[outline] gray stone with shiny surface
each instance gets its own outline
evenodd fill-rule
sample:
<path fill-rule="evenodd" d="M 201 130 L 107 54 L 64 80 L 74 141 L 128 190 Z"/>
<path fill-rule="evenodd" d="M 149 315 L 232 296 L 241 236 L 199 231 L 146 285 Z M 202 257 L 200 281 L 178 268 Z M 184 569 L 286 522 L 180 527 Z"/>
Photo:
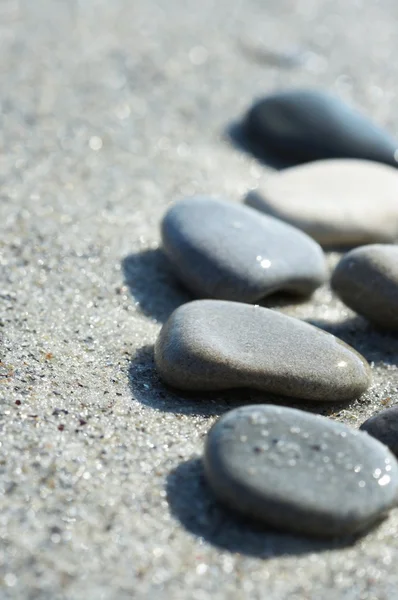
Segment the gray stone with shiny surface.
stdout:
<path fill-rule="evenodd" d="M 371 378 L 369 367 L 365 359 L 354 350 L 336 337 L 302 321 L 262 307 L 224 301 L 198 300 L 184 305 L 175 310 L 161 330 L 155 346 L 155 359 L 158 372 L 169 385 L 186 390 L 215 390 L 246 387 L 250 387 L 297 398 L 320 401 L 350 400 L 359 396 L 368 388 Z"/>
<path fill-rule="evenodd" d="M 318 244 L 301 231 L 277 219 L 261 214 L 251 208 L 231 202 L 204 197 L 193 197 L 178 202 L 170 208 L 163 219 L 162 228 L 163 247 L 177 275 L 186 286 L 198 296 L 246 302 L 255 302 L 268 295 L 281 290 L 304 295 L 311 294 L 326 278 L 326 269 L 324 255 Z"/>
<path fill-rule="evenodd" d="M 220 500 L 231 508 L 276 528 L 310 535 L 331 537 L 364 531 L 384 516 L 388 510 L 396 504 L 398 495 L 398 464 L 387 448 L 368 435 L 326 418 L 290 408 L 270 405 L 254 405 L 236 409 L 223 416 L 212 428 L 207 437 L 204 456 L 205 472 L 210 485 Z"/>
<path fill-rule="evenodd" d="M 346 305 L 378 326 L 393 331 L 398 331 L 398 245 L 390 245 L 374 244 L 353 250 L 345 255 L 338 264 L 333 274 L 331 284 L 333 289 Z"/>
<path fill-rule="evenodd" d="M 398 406 L 393 406 L 393 407 L 383 410 L 369 418 L 361 425 L 360 429 L 365 431 L 370 435 L 386 445 L 395 456 L 398 456 Z"/>

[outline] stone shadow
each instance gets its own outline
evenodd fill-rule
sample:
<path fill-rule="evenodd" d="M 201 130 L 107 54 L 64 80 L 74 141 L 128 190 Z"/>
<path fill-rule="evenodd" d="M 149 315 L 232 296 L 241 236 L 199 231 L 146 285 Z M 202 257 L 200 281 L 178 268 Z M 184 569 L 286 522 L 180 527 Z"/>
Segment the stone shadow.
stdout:
<path fill-rule="evenodd" d="M 305 401 L 278 395 L 254 389 L 234 389 L 212 392 L 187 392 L 170 387 L 163 382 L 157 372 L 155 367 L 153 346 L 147 345 L 138 350 L 130 362 L 128 378 L 132 397 L 142 404 L 155 410 L 187 415 L 208 417 L 219 416 L 228 411 L 243 405 L 256 404 L 277 404 L 283 406 L 287 406 L 327 416 L 335 414 L 346 408 L 348 403 L 313 402 Z"/>
<path fill-rule="evenodd" d="M 307 322 L 320 328 L 334 335 L 351 346 L 366 358 L 368 362 L 381 363 L 392 365 L 398 365 L 398 336 L 386 331 L 377 328 L 361 317 L 357 316 L 335 323 L 330 322 L 325 319 L 307 319 Z"/>
<path fill-rule="evenodd" d="M 301 295 L 290 292 L 282 292 L 277 292 L 265 297 L 257 302 L 260 306 L 271 309 L 276 309 L 286 307 L 296 306 L 308 303 L 311 298 L 307 295 Z"/>
<path fill-rule="evenodd" d="M 140 311 L 145 315 L 154 319 L 160 323 L 164 323 L 173 311 L 181 305 L 199 298 L 190 293 L 179 281 L 174 274 L 166 256 L 160 248 L 154 250 L 146 250 L 130 254 L 122 260 L 122 267 L 124 278 L 124 282 L 133 298 L 138 303 Z M 306 303 L 310 300 L 308 296 L 285 292 L 276 292 L 258 301 L 260 305 L 269 308 L 278 308 Z"/>
<path fill-rule="evenodd" d="M 220 392 L 186 392 L 172 388 L 163 383 L 156 370 L 154 360 L 154 346 L 147 345 L 138 350 L 130 363 L 129 372 L 129 385 L 133 398 L 137 400 L 144 405 L 156 410 L 181 414 L 206 417 L 217 416 L 244 404 L 256 403 L 255 394 L 250 390 L 231 390 Z"/>
<path fill-rule="evenodd" d="M 277 152 L 274 148 L 255 141 L 248 135 L 243 121 L 236 121 L 227 125 L 224 131 L 224 138 L 233 146 L 240 151 L 255 157 L 257 160 L 267 166 L 277 170 L 282 170 L 286 168 L 302 164 L 302 160 L 298 161 L 293 158 L 289 158 Z"/>
<path fill-rule="evenodd" d="M 188 531 L 194 535 L 223 550 L 264 559 L 268 559 L 280 556 L 303 555 L 310 553 L 340 549 L 354 544 L 358 538 L 352 536 L 335 540 L 310 539 L 303 536 L 279 532 L 244 517 L 223 507 L 217 500 L 205 480 L 203 465 L 201 459 L 192 459 L 181 464 L 168 475 L 166 487 L 167 499 L 171 513 L 184 527 Z"/>
<path fill-rule="evenodd" d="M 122 266 L 125 283 L 134 299 L 139 303 L 139 307 L 143 314 L 151 317 L 160 322 L 164 322 L 177 307 L 193 299 L 185 288 L 183 288 L 173 274 L 166 257 L 160 249 L 146 250 L 129 255 L 123 259 Z"/>

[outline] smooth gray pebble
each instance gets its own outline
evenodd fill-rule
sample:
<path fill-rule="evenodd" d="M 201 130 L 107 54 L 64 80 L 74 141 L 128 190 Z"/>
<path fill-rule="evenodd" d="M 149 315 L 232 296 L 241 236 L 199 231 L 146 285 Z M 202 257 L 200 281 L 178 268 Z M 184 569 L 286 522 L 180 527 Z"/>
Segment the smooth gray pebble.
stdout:
<path fill-rule="evenodd" d="M 398 489 L 398 465 L 395 458 L 384 445 L 365 433 L 351 429 L 345 425 L 320 416 L 289 408 L 270 405 L 255 405 L 236 409 L 221 417 L 208 434 L 205 447 L 204 462 L 207 480 L 218 498 L 229 507 L 278 529 L 315 536 L 333 537 L 362 532 L 386 515 L 387 511 L 396 504 Z"/>
<path fill-rule="evenodd" d="M 236 388 L 254 388 L 293 397 L 318 401 L 343 401 L 359 397 L 370 386 L 371 374 L 369 366 L 365 359 L 352 348 L 334 336 L 310 324 L 263 307 L 218 300 L 198 300 L 184 304 L 174 311 L 162 328 L 155 345 L 155 361 L 158 372 L 166 383 L 177 388 L 188 390 L 216 390 Z"/>
<path fill-rule="evenodd" d="M 334 291 L 348 307 L 380 327 L 396 332 L 398 331 L 398 246 L 387 244 L 374 244 L 355 249 L 347 253 L 339 262 L 332 276 L 331 284 Z"/>
<path fill-rule="evenodd" d="M 361 426 L 360 429 L 367 432 L 370 435 L 386 445 L 395 456 L 398 456 L 398 406 L 393 406 L 380 412 L 366 420 Z"/>
<path fill-rule="evenodd" d="M 324 254 L 319 245 L 303 232 L 280 220 L 264 215 L 253 209 L 236 203 L 204 197 L 192 197 L 178 202 L 169 209 L 162 222 L 162 238 L 163 248 L 178 278 L 197 296 L 253 303 L 275 292 L 284 291 L 296 294 L 309 295 L 327 279 L 327 272 Z"/>

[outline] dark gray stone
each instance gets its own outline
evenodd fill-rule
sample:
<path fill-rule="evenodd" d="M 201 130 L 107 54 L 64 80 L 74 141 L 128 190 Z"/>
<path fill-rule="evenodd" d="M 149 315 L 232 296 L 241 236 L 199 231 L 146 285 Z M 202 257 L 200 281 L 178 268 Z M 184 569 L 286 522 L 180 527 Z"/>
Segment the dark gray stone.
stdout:
<path fill-rule="evenodd" d="M 365 431 L 388 447 L 394 455 L 398 456 L 398 406 L 394 406 L 378 413 L 370 418 L 361 425 L 360 429 Z"/>
<path fill-rule="evenodd" d="M 200 297 L 208 297 L 245 302 L 255 302 L 277 290 L 307 295 L 311 293 L 326 280 L 326 269 L 324 255 L 319 245 L 303 232 L 277 219 L 262 214 L 251 208 L 230 202 L 204 197 L 194 197 L 177 202 L 165 215 L 162 225 L 162 235 L 163 247 L 177 275 L 190 290 Z"/>
<path fill-rule="evenodd" d="M 303 161 L 325 158 L 362 158 L 381 162 L 397 166 L 397 156 L 398 142 L 374 123 L 332 95 L 316 90 L 292 90 L 275 93 L 265 98 L 254 105 L 247 115 L 246 126 L 248 134 L 255 142 L 284 155 Z"/>
<path fill-rule="evenodd" d="M 205 472 L 210 485 L 220 500 L 231 508 L 276 528 L 310 535 L 332 537 L 364 531 L 384 516 L 388 510 L 396 504 L 398 492 L 398 466 L 395 458 L 386 447 L 368 435 L 326 418 L 294 409 L 269 405 L 256 405 L 236 409 L 226 414 L 213 426 L 207 437 L 204 456 Z"/>
<path fill-rule="evenodd" d="M 309 324 L 266 308 L 239 303 L 210 300 L 198 300 L 179 307 L 170 317 L 162 329 L 155 345 L 155 358 L 157 370 L 166 383 L 178 388 L 188 390 L 215 390 L 250 387 L 292 397 L 320 401 L 343 401 L 358 397 L 368 388 L 371 378 L 370 369 L 365 359 L 354 350 L 336 337 Z"/>
<path fill-rule="evenodd" d="M 398 331 L 398 245 L 374 244 L 355 249 L 347 253 L 338 264 L 333 274 L 331 284 L 333 289 L 347 306 L 379 326 L 394 331 Z"/>

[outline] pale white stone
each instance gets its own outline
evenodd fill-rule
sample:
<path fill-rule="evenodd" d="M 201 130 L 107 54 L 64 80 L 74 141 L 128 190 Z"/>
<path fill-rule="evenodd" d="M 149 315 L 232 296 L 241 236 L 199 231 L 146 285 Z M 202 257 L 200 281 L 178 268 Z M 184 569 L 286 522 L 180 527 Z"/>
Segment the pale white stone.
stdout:
<path fill-rule="evenodd" d="M 287 169 L 270 176 L 258 192 L 250 192 L 245 200 L 247 204 L 265 213 L 279 218 L 303 230 L 323 245 L 359 245 L 374 242 L 384 242 L 393 241 L 398 238 L 398 171 L 392 167 L 371 161 L 348 159 L 332 159 L 319 161 Z"/>

